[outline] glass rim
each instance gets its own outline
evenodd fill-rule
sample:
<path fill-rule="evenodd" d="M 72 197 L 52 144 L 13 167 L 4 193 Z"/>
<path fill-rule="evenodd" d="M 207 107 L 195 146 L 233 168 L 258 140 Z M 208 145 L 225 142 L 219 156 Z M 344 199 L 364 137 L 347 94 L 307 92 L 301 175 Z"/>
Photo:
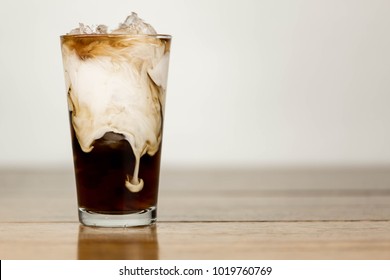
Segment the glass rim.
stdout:
<path fill-rule="evenodd" d="M 167 34 L 113 34 L 107 33 L 109 34 L 70 34 L 60 35 L 60 38 L 64 39 L 67 38 L 96 38 L 111 37 L 122 38 L 120 37 L 127 38 L 151 38 L 168 39 L 172 39 L 172 36 Z"/>

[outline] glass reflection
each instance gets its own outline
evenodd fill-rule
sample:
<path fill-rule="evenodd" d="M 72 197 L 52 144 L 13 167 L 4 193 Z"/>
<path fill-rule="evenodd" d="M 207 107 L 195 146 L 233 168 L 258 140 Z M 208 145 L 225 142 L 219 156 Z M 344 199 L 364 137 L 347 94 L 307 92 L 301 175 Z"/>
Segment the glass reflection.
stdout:
<path fill-rule="evenodd" d="M 123 228 L 109 228 L 87 227 L 80 225 L 78 239 L 78 259 L 111 260 L 124 259 L 143 260 L 141 259 L 151 260 L 159 258 L 159 254 L 157 234 L 157 230 L 156 225 L 147 226 L 145 227 Z"/>

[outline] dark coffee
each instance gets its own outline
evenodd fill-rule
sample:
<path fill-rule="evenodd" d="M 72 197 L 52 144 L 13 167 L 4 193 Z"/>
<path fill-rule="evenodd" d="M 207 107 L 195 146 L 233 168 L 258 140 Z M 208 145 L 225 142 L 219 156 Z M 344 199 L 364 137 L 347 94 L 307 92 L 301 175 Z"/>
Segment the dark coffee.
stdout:
<path fill-rule="evenodd" d="M 132 175 L 135 165 L 135 158 L 131 146 L 121 135 L 110 132 L 106 133 L 104 137 L 94 141 L 92 151 L 87 153 L 83 152 L 75 135 L 73 127 L 71 125 L 73 151 L 76 181 L 77 187 L 79 208 L 101 214 L 129 214 L 141 211 L 157 205 L 157 199 L 159 179 L 161 148 L 159 148 L 157 153 L 152 156 L 145 154 L 141 159 L 139 172 L 139 176 L 144 181 L 144 185 L 141 191 L 137 192 L 132 192 L 125 186 L 125 182 L 128 177 Z"/>

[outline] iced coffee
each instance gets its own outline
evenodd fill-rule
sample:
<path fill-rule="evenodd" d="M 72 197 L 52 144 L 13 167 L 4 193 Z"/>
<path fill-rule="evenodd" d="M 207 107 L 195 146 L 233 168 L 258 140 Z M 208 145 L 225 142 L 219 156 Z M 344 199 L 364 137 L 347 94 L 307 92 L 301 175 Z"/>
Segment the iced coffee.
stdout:
<path fill-rule="evenodd" d="M 61 43 L 70 122 L 80 221 L 85 225 L 94 226 L 120 227 L 144 225 L 155 223 L 158 191 L 166 89 L 171 36 L 157 34 L 153 28 L 133 13 L 117 28 L 111 31 L 105 25 L 89 26 L 82 24 L 68 34 L 61 37 Z"/>

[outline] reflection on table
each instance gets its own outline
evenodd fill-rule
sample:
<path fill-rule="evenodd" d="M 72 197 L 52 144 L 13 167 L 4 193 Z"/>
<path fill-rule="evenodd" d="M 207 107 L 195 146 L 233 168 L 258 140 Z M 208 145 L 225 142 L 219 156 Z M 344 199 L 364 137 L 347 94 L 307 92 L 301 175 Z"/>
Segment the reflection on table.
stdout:
<path fill-rule="evenodd" d="M 147 259 L 145 260 L 159 259 L 159 251 L 157 234 L 157 230 L 155 225 L 145 227 L 127 228 L 116 228 L 114 229 L 87 227 L 80 225 L 78 239 L 78 259 L 109 259 L 113 260 L 120 259 Z"/>

